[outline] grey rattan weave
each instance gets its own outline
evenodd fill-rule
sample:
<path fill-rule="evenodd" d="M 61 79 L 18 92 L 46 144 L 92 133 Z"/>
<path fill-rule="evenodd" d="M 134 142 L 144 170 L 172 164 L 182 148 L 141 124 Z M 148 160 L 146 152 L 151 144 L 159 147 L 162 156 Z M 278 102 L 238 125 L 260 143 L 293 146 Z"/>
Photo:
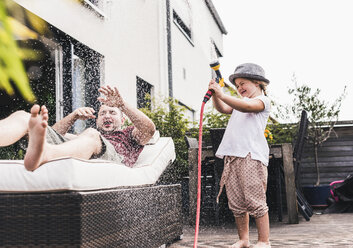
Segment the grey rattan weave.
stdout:
<path fill-rule="evenodd" d="M 181 192 L 181 185 L 158 185 L 154 186 L 123 188 L 109 190 L 82 192 L 24 193 L 0 193 L 0 247 L 98 247 L 155 248 L 179 238 L 182 233 Z"/>

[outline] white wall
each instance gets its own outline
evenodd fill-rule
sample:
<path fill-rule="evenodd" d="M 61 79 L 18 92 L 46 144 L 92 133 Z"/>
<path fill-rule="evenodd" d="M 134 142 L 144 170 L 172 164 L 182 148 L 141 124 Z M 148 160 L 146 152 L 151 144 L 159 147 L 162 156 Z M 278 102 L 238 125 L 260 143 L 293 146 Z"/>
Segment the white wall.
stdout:
<path fill-rule="evenodd" d="M 165 19 L 161 21 L 160 12 L 164 12 L 163 5 L 159 6 L 159 1 L 142 1 L 124 0 L 113 6 L 112 11 L 113 14 L 107 29 L 117 33 L 114 35 L 115 41 L 111 43 L 106 54 L 106 82 L 119 82 L 120 86 L 125 98 L 134 99 L 132 104 L 136 105 L 136 76 L 140 77 L 155 87 L 156 92 L 162 91 L 165 95 L 167 88 L 163 86 L 168 84 L 166 74 L 163 74 L 159 71 L 167 72 L 167 67 L 166 60 L 161 53 L 166 51 L 166 42 L 160 39 L 160 29 L 163 29 L 161 22 L 165 23 Z"/>
<path fill-rule="evenodd" d="M 131 105 L 136 106 L 136 76 L 140 77 L 154 86 L 155 95 L 161 95 L 168 96 L 168 79 L 166 1 L 146 0 L 129 0 L 109 1 L 106 11 L 108 18 L 100 18 L 91 10 L 85 7 L 77 1 L 71 0 L 16 0 L 16 2 L 64 32 L 103 55 L 105 59 L 105 83 L 118 86 L 123 96 Z M 215 58 L 211 51 L 212 39 L 221 51 L 223 51 L 222 34 L 212 16 L 204 1 L 171 0 L 172 71 L 173 79 L 173 93 L 174 97 L 198 112 L 209 81 L 213 74 L 208 64 Z M 194 46 L 190 44 L 173 22 L 173 6 L 177 7 L 178 2 L 189 2 L 191 15 L 193 42 Z M 186 79 L 183 78 L 183 67 L 186 71 Z M 185 14 L 178 8 L 179 13 L 182 18 Z"/>
<path fill-rule="evenodd" d="M 212 40 L 216 43 L 218 48 L 223 52 L 222 34 L 213 18 L 204 1 L 193 1 L 189 0 L 192 16 L 192 37 L 193 45 L 189 42 L 174 23 L 172 23 L 172 30 L 173 82 L 173 91 L 174 97 L 192 109 L 196 110 L 196 119 L 198 119 L 199 112 L 203 98 L 203 97 L 207 90 L 209 81 L 212 77 L 212 71 L 209 64 L 217 58 L 212 47 Z M 176 11 L 181 11 L 181 9 L 178 5 L 180 0 L 172 0 L 172 9 L 175 4 L 177 5 Z M 186 79 L 183 78 L 183 67 L 186 71 Z"/>
<path fill-rule="evenodd" d="M 16 2 L 62 31 L 98 52 L 102 54 L 105 58 L 105 83 L 118 86 L 124 98 L 132 105 L 136 106 L 136 75 L 155 86 L 155 90 L 166 95 L 168 90 L 167 86 L 166 41 L 162 39 L 165 34 L 165 6 L 157 1 L 140 1 L 126 0 L 112 1 L 107 10 L 108 18 L 100 18 L 91 10 L 74 0 L 53 0 L 49 1 L 39 0 L 16 0 Z M 159 53 L 162 49 L 163 53 Z"/>
<path fill-rule="evenodd" d="M 72 0 L 15 0 L 16 2 L 54 26 L 76 39 L 100 53 L 104 53 L 106 27 L 103 20 L 97 16 L 94 12 L 84 7 L 76 1 Z"/>

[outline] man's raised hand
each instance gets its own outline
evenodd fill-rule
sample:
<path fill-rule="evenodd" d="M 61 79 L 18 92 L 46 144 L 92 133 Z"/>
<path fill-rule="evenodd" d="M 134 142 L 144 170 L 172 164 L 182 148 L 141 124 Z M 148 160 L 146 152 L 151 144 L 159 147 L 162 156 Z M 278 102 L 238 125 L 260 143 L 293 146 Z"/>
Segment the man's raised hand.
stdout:
<path fill-rule="evenodd" d="M 118 90 L 116 87 L 105 86 L 101 86 L 99 90 L 97 90 L 105 96 L 106 97 L 98 97 L 98 100 L 104 104 L 111 107 L 116 107 L 120 108 L 124 106 L 125 103 Z"/>
<path fill-rule="evenodd" d="M 87 107 L 80 107 L 82 108 L 78 108 L 75 110 L 73 112 L 74 115 L 76 120 L 78 119 L 81 120 L 93 119 L 97 117 L 94 115 L 95 111 L 93 108 Z"/>

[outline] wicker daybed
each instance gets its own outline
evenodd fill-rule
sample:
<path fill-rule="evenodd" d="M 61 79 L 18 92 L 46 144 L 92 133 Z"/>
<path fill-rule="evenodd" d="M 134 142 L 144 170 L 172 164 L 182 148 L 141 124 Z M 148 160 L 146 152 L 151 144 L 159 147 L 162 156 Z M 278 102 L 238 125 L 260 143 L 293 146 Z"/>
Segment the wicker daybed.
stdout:
<path fill-rule="evenodd" d="M 182 234 L 181 189 L 180 185 L 160 185 L 156 183 L 165 169 L 175 158 L 174 144 L 171 138 L 160 137 L 155 144 L 146 146 L 138 159 L 136 168 L 131 168 L 121 165 L 99 160 L 80 160 L 69 158 L 60 159 L 46 163 L 33 172 L 25 171 L 22 161 L 0 161 L 0 247 L 107 247 L 156 248 L 180 238 Z"/>

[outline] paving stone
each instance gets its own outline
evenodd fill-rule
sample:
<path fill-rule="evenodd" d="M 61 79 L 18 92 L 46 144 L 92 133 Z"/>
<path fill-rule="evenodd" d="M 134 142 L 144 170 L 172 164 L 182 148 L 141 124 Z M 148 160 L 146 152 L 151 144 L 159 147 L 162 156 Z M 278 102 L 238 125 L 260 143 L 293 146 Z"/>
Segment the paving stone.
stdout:
<path fill-rule="evenodd" d="M 270 226 L 270 237 L 272 248 L 291 248 L 306 247 L 329 248 L 333 247 L 348 248 L 353 248 L 353 213 L 333 214 L 321 214 L 318 212 L 311 217 L 310 221 L 306 221 L 301 217 L 299 224 L 288 224 L 285 218 L 283 222 L 271 221 Z M 237 241 L 237 233 L 235 224 L 228 223 L 220 226 L 201 226 L 199 231 L 198 248 L 221 248 L 228 247 Z M 183 239 L 168 246 L 168 248 L 188 248 L 193 247 L 195 227 L 185 225 L 183 232 Z M 256 243 L 257 233 L 256 227 L 253 222 L 250 226 L 250 235 L 251 243 Z"/>

